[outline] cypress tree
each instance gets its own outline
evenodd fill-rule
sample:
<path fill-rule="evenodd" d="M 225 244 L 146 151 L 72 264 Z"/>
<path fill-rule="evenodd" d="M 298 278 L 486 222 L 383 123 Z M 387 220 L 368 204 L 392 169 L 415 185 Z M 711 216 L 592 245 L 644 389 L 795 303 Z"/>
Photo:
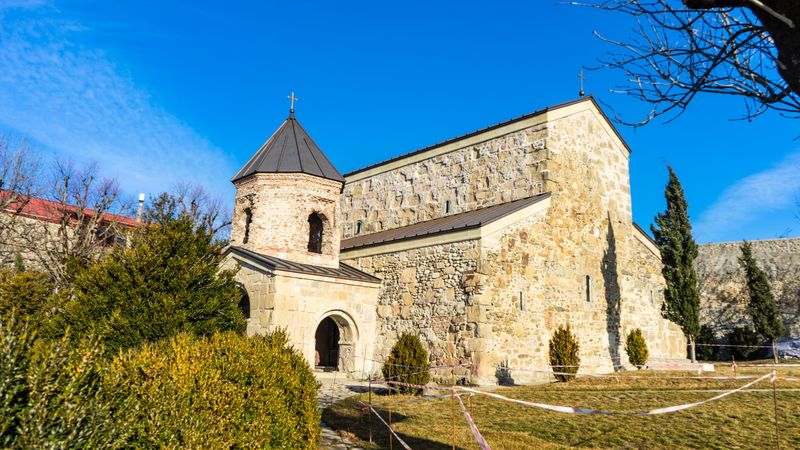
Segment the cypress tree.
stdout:
<path fill-rule="evenodd" d="M 741 246 L 741 254 L 739 262 L 745 272 L 745 279 L 749 294 L 748 310 L 753 320 L 755 331 L 764 338 L 770 338 L 771 340 L 774 361 L 777 363 L 776 340 L 784 334 L 784 325 L 780 316 L 766 275 L 758 266 L 752 254 L 751 243 L 744 241 Z"/>
<path fill-rule="evenodd" d="M 662 307 L 662 313 L 665 318 L 679 325 L 689 341 L 691 361 L 696 363 L 695 350 L 695 340 L 700 331 L 699 314 L 699 298 L 697 277 L 693 262 L 698 253 L 697 245 L 693 238 L 687 204 L 682 186 L 671 166 L 668 166 L 669 180 L 665 190 L 666 212 L 658 214 L 651 229 L 661 253 L 663 265 L 662 272 L 666 282 L 665 301 Z"/>

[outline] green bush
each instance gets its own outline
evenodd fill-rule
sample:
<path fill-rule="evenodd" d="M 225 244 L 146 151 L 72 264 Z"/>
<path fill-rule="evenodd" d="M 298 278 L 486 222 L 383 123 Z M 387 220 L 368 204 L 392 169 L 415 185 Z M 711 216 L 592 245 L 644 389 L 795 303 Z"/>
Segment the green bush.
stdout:
<path fill-rule="evenodd" d="M 549 359 L 553 371 L 568 373 L 574 375 L 554 375 L 558 381 L 566 382 L 575 378 L 574 374 L 578 372 L 580 363 L 579 352 L 579 345 L 575 337 L 571 332 L 569 325 L 567 323 L 566 327 L 559 327 L 549 341 Z"/>
<path fill-rule="evenodd" d="M 67 336 L 59 340 L 37 340 L 28 327 L 2 317 L 0 321 L 0 402 L 0 448 L 22 449 L 37 448 L 275 448 L 310 449 L 318 446 L 320 413 L 316 403 L 317 385 L 310 368 L 302 356 L 289 346 L 285 333 L 280 332 L 264 337 L 247 338 L 231 332 L 196 339 L 186 334 L 122 353 L 113 359 L 106 358 L 97 342 L 86 341 L 78 345 Z"/>
<path fill-rule="evenodd" d="M 11 316 L 13 310 L 20 322 L 25 321 L 29 322 L 31 328 L 35 330 L 39 328 L 41 324 L 45 323 L 55 296 L 55 285 L 46 274 L 16 270 L 0 269 L 0 316 L 7 318 Z"/>
<path fill-rule="evenodd" d="M 625 349 L 628 355 L 629 362 L 633 365 L 640 369 L 646 364 L 649 356 L 649 353 L 646 342 L 642 334 L 641 329 L 637 328 L 629 333 L 626 339 L 626 345 Z"/>
<path fill-rule="evenodd" d="M 203 228 L 196 228 L 192 221 L 187 219 L 177 219 L 149 226 L 133 239 L 130 248 L 119 246 L 110 254 L 97 263 L 84 268 L 75 269 L 72 288 L 74 294 L 58 316 L 47 327 L 49 337 L 61 337 L 65 328 L 71 328 L 76 337 L 91 335 L 98 337 L 111 354 L 149 342 L 153 342 L 185 332 L 200 336 L 207 336 L 219 331 L 245 332 L 246 321 L 238 306 L 240 295 L 233 272 L 219 270 L 222 259 L 221 244 L 213 242 L 213 236 Z"/>
<path fill-rule="evenodd" d="M 19 325 L 13 318 L 3 317 L 0 326 L 0 412 L 4 420 L 0 423 L 0 447 L 17 449 L 40 448 L 118 448 L 124 446 L 128 427 L 124 420 L 114 420 L 115 412 L 125 409 L 125 397 L 121 396 L 113 401 L 107 396 L 101 381 L 107 361 L 96 343 L 75 347 L 67 337 L 54 341 L 36 341 L 34 333 L 27 325 Z"/>
<path fill-rule="evenodd" d="M 430 379 L 428 355 L 419 338 L 415 335 L 407 333 L 402 335 L 392 349 L 390 354 L 382 370 L 384 378 L 388 380 L 392 380 L 411 384 L 424 385 L 428 383 Z M 396 386 L 399 391 L 405 393 L 421 393 L 420 389 L 404 386 Z"/>
<path fill-rule="evenodd" d="M 733 345 L 735 347 L 731 347 L 731 353 L 736 359 L 743 360 L 747 360 L 756 357 L 759 349 L 758 346 L 761 342 L 761 339 L 757 333 L 751 328 L 746 326 L 747 327 L 737 327 L 731 330 L 728 335 L 729 344 Z"/>
<path fill-rule="evenodd" d="M 318 445 L 320 414 L 316 404 L 317 384 L 309 365 L 299 353 L 289 346 L 286 334 L 280 331 L 264 337 L 247 338 L 232 332 L 220 333 L 203 339 L 182 334 L 164 342 L 143 345 L 140 349 L 121 354 L 115 360 L 106 381 L 110 391 L 132 396 L 131 405 L 119 419 L 123 422 L 134 424 L 127 445 L 138 448 L 271 448 L 316 449 Z"/>
<path fill-rule="evenodd" d="M 718 344 L 713 329 L 707 325 L 702 325 L 698 336 L 696 340 L 696 355 L 699 360 L 710 361 L 718 358 L 718 348 L 712 344 Z"/>

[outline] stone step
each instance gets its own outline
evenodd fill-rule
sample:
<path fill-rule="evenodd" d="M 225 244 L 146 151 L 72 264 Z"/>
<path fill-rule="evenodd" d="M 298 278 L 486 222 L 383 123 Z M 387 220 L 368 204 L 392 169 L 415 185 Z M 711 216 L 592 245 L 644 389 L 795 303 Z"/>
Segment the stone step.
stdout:
<path fill-rule="evenodd" d="M 677 360 L 673 361 L 665 361 L 648 364 L 647 368 L 652 370 L 663 371 L 681 371 L 704 372 L 714 372 L 715 370 L 714 365 L 709 363 L 692 363 L 688 360 Z"/>

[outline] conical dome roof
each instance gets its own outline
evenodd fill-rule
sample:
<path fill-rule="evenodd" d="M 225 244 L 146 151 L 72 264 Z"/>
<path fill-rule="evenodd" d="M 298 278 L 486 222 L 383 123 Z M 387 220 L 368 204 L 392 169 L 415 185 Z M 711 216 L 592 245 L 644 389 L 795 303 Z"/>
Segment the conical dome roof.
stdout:
<path fill-rule="evenodd" d="M 234 183 L 239 180 L 255 173 L 304 173 L 344 183 L 344 177 L 339 173 L 296 119 L 291 112 L 289 116 L 281 125 L 232 179 Z"/>

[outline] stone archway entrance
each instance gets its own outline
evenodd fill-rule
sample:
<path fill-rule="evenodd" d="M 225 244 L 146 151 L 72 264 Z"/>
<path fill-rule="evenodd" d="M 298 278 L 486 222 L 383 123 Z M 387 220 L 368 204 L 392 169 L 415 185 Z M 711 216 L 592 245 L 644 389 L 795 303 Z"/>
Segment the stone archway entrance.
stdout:
<path fill-rule="evenodd" d="M 338 370 L 340 332 L 338 326 L 334 320 L 328 317 L 320 322 L 315 333 L 315 365 L 320 368 L 331 370 Z"/>
<path fill-rule="evenodd" d="M 315 334 L 315 365 L 318 369 L 330 371 L 350 372 L 354 370 L 354 334 L 350 323 L 343 317 L 336 315 L 330 315 L 321 320 L 317 327 Z"/>

